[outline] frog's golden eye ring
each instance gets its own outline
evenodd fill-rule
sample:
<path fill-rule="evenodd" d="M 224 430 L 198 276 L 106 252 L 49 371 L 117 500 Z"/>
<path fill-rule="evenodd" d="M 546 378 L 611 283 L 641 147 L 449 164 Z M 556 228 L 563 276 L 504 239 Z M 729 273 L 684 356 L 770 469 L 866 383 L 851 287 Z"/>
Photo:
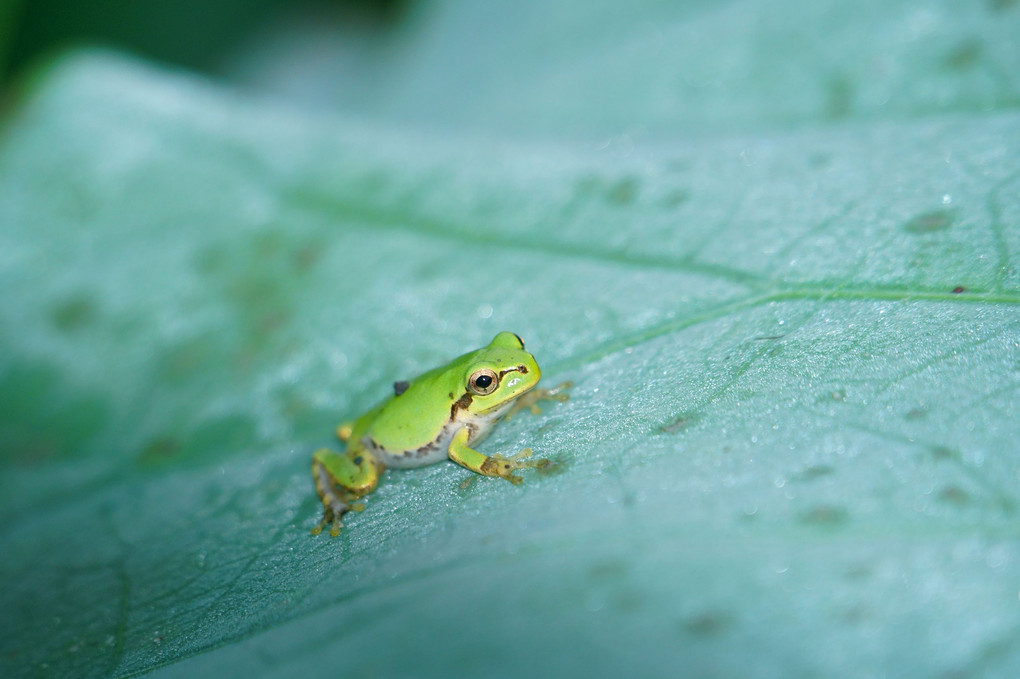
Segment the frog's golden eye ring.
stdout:
<path fill-rule="evenodd" d="M 481 396 L 487 395 L 492 393 L 497 389 L 499 382 L 499 378 L 496 372 L 487 368 L 483 368 L 478 370 L 472 374 L 468 381 L 468 387 L 471 392 Z"/>

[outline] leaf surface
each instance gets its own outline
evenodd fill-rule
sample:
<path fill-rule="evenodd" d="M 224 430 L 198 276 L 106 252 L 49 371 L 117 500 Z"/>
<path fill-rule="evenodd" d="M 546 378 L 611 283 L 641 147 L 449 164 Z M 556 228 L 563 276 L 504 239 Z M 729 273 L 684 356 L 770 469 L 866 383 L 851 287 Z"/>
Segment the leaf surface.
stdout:
<path fill-rule="evenodd" d="M 1010 52 L 999 23 L 1017 23 L 1011 3 L 921 5 L 864 5 L 872 19 L 846 22 L 815 10 L 795 32 L 788 18 L 759 32 L 732 18 L 755 3 L 693 4 L 682 12 L 650 2 L 617 34 L 574 14 L 508 31 L 516 43 L 542 45 L 528 64 L 505 64 L 495 43 L 476 37 L 474 70 L 513 80 L 514 69 L 535 68 L 538 79 L 499 117 L 506 88 L 481 90 L 474 111 L 451 112 L 477 81 L 452 77 L 442 38 L 463 36 L 476 15 L 440 5 L 411 44 L 403 90 L 366 102 L 390 117 L 323 116 L 241 97 L 207 83 L 103 54 L 77 52 L 48 71 L 5 129 L 0 160 L 0 410 L 2 574 L 0 652 L 4 676 L 294 676 L 328 667 L 355 674 L 668 673 L 767 677 L 848 674 L 1012 676 L 1020 665 L 1020 412 L 1020 127 L 1014 73 L 985 84 L 998 105 L 973 90 Z M 551 384 L 574 380 L 573 398 L 503 423 L 480 449 L 508 454 L 527 446 L 556 463 L 517 487 L 446 464 L 390 473 L 337 540 L 309 537 L 320 511 L 308 470 L 311 450 L 327 444 L 337 422 L 370 408 L 394 383 L 485 343 L 504 328 L 521 334 Z M 894 71 L 916 86 L 888 100 L 826 116 L 826 85 L 803 92 L 778 55 L 744 72 L 794 33 L 816 46 L 832 25 L 832 59 L 841 63 L 867 27 L 884 26 L 873 45 L 904 43 Z M 648 90 L 697 47 L 672 38 L 649 57 L 640 50 L 653 33 L 694 36 L 717 51 L 726 85 L 677 112 Z M 977 27 L 993 31 L 961 73 L 943 75 L 934 44 L 958 50 Z M 439 94 L 416 126 L 407 121 L 430 82 Z M 875 85 L 852 69 L 846 77 L 876 102 Z M 582 88 L 575 99 L 552 95 L 561 81 Z M 630 136 L 620 125 L 631 114 L 648 125 Z M 552 40 L 568 24 L 589 38 Z M 789 57 L 818 66 L 800 44 Z"/>

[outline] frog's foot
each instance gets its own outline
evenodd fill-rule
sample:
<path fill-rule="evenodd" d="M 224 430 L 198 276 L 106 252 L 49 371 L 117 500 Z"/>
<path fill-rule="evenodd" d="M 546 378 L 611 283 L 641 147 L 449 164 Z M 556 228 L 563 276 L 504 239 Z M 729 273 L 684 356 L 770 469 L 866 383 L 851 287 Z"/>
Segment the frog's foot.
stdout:
<path fill-rule="evenodd" d="M 524 449 L 515 455 L 508 457 L 498 454 L 490 456 L 483 462 L 480 469 L 481 473 L 490 476 L 497 476 L 505 479 L 516 485 L 521 483 L 523 479 L 512 472 L 529 468 L 545 468 L 551 463 L 544 459 L 529 459 L 532 455 L 532 449 Z"/>
<path fill-rule="evenodd" d="M 322 448 L 313 456 L 312 471 L 317 491 L 324 508 L 323 516 L 318 525 L 311 531 L 313 535 L 318 535 L 326 524 L 330 524 L 330 536 L 337 537 L 343 525 L 342 516 L 349 511 L 362 511 L 365 506 L 356 501 L 374 488 L 378 478 L 378 471 L 373 464 L 365 464 L 358 458 L 351 460 L 346 456 L 342 456 Z M 340 480 L 347 477 L 347 484 L 354 485 L 347 476 L 351 468 L 369 471 L 370 478 L 355 477 L 363 483 L 350 489 Z M 360 468 L 353 465 L 360 464 Z"/>
<path fill-rule="evenodd" d="M 573 387 L 572 381 L 566 381 L 550 389 L 534 389 L 517 399 L 505 416 L 505 419 L 509 419 L 513 414 L 523 409 L 527 408 L 531 413 L 536 415 L 542 412 L 537 402 L 543 400 L 551 400 L 561 402 L 569 401 L 570 395 L 566 391 Z"/>
<path fill-rule="evenodd" d="M 338 505 L 324 505 L 324 509 L 323 516 L 318 525 L 311 530 L 311 535 L 319 535 L 326 524 L 330 524 L 330 535 L 334 537 L 338 536 L 343 525 L 341 518 L 342 514 L 349 510 L 348 506 L 342 504 Z"/>
<path fill-rule="evenodd" d="M 341 500 L 338 495 L 329 492 L 323 498 L 324 513 L 318 525 L 311 530 L 311 535 L 319 535 L 325 525 L 330 524 L 330 537 L 338 537 L 343 526 L 342 516 L 349 511 L 361 512 L 365 508 L 362 503 Z"/>

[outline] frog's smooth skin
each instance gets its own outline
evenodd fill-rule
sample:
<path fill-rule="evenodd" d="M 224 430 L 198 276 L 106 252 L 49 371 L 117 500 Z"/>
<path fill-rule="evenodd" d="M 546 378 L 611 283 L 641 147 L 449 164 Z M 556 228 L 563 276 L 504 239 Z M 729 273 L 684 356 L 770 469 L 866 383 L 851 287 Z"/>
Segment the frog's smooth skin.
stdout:
<path fill-rule="evenodd" d="M 547 466 L 549 461 L 529 459 L 533 451 L 526 449 L 510 457 L 484 455 L 470 447 L 483 439 L 500 418 L 512 411 L 526 408 L 539 413 L 535 402 L 543 398 L 564 401 L 570 397 L 562 391 L 572 386 L 567 382 L 551 390 L 534 389 L 542 374 L 533 356 L 525 350 L 523 341 L 515 333 L 501 332 L 487 346 L 459 357 L 445 365 L 425 373 L 412 380 L 396 382 L 391 396 L 353 422 L 342 424 L 337 431 L 338 437 L 348 445 L 344 454 L 324 448 L 314 452 L 312 467 L 316 488 L 324 507 L 324 517 L 312 532 L 317 535 L 327 523 L 331 524 L 330 535 L 337 536 L 342 525 L 341 516 L 348 511 L 364 509 L 356 500 L 373 491 L 386 467 L 409 468 L 435 463 L 447 458 L 481 475 L 500 477 L 517 484 L 523 479 L 513 473 L 521 469 Z"/>

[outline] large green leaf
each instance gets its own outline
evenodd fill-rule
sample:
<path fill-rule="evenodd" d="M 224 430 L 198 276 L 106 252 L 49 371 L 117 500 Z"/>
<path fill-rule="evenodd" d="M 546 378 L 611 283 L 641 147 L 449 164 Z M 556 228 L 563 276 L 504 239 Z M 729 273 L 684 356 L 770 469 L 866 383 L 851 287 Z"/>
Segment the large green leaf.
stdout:
<path fill-rule="evenodd" d="M 533 25 L 508 24 L 510 54 L 533 40 L 548 47 L 512 66 L 482 33 L 464 67 L 519 83 L 527 66 L 539 84 L 519 91 L 517 126 L 495 83 L 463 117 L 472 132 L 451 133 L 475 79 L 441 79 L 452 64 L 436 55 L 478 19 L 440 11 L 409 49 L 400 91 L 374 100 L 383 122 L 320 117 L 239 97 L 202 82 L 103 55 L 73 54 L 47 73 L 6 129 L 0 160 L 0 444 L 2 452 L 0 661 L 4 676 L 129 676 L 160 668 L 159 676 L 300 676 L 303 671 L 383 674 L 666 673 L 771 677 L 796 675 L 1013 676 L 1020 667 L 1020 228 L 1020 120 L 1014 74 L 1001 71 L 1017 11 L 1011 3 L 987 3 L 953 18 L 954 5 L 866 5 L 871 21 L 840 19 L 789 1 L 783 25 L 725 31 L 746 2 L 705 14 L 649 3 L 628 21 L 534 13 Z M 312 449 L 330 442 L 332 426 L 382 398 L 391 383 L 485 342 L 503 328 L 521 333 L 551 382 L 574 380 L 574 399 L 504 423 L 481 449 L 508 453 L 528 445 L 557 463 L 516 487 L 445 464 L 390 473 L 338 539 L 308 536 L 320 512 L 307 468 Z M 842 84 L 803 93 L 783 68 L 794 60 L 821 73 L 816 56 L 782 38 L 802 33 L 808 43 L 829 45 L 853 92 L 873 86 L 848 57 L 862 44 L 904 46 L 895 110 L 840 105 Z M 690 42 L 627 60 L 617 30 L 638 50 L 642 32 L 691 35 L 718 55 L 728 87 L 656 110 L 653 69 L 684 62 Z M 933 27 L 954 62 L 910 51 Z M 408 121 L 430 83 L 444 97 L 414 125 Z M 585 36 L 552 44 L 574 17 Z M 591 87 L 555 98 L 556 83 L 584 83 Z M 598 73 L 620 97 L 596 98 Z M 631 115 L 646 126 L 632 135 L 619 123 Z M 550 143 L 561 132 L 580 141 Z"/>

